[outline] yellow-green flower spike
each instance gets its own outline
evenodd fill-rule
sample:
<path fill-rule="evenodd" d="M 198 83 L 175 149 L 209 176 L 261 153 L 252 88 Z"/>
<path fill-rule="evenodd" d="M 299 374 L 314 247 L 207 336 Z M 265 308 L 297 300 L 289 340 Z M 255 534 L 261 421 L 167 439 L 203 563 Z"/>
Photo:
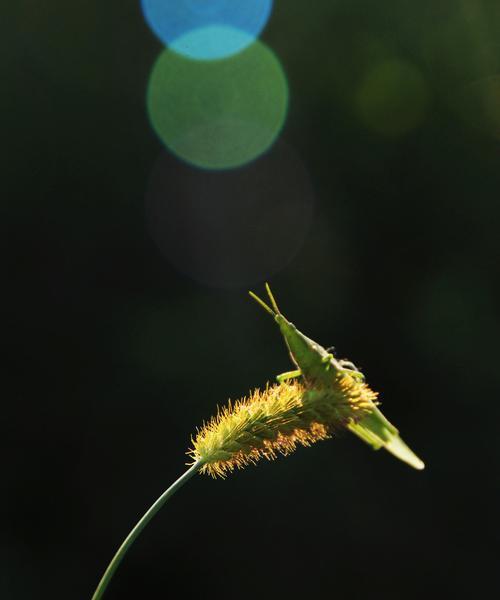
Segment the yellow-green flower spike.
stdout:
<path fill-rule="evenodd" d="M 329 438 L 334 432 L 350 424 L 355 424 L 369 410 L 376 398 L 376 394 L 365 384 L 347 375 L 340 375 L 337 387 L 323 390 L 308 388 L 296 381 L 267 386 L 264 390 L 256 390 L 245 398 L 220 410 L 197 434 L 193 440 L 193 448 L 188 452 L 194 461 L 202 463 L 201 471 L 215 477 L 225 475 L 236 468 L 242 468 L 263 458 L 274 459 L 278 454 L 287 455 L 295 450 L 298 445 L 307 446 L 317 441 Z"/>

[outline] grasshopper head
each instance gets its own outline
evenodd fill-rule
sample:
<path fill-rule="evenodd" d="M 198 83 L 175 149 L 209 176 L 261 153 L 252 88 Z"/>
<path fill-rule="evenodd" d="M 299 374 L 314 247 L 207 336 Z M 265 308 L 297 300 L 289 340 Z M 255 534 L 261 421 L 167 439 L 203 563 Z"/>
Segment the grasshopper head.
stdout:
<path fill-rule="evenodd" d="M 321 346 L 300 332 L 293 323 L 289 322 L 281 313 L 268 284 L 266 283 L 266 290 L 270 299 L 271 307 L 252 292 L 249 292 L 250 296 L 254 299 L 272 316 L 279 326 L 282 334 L 288 347 L 292 360 L 303 373 L 306 378 L 316 379 L 325 369 L 325 357 L 329 357 L 327 351 Z"/>

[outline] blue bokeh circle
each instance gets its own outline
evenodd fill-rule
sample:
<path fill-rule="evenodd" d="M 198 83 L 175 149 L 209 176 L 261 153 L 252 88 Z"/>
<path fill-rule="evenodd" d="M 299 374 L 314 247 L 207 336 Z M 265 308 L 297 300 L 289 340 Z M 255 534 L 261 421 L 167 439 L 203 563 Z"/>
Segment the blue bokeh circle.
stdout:
<path fill-rule="evenodd" d="M 147 23 L 162 42 L 178 53 L 193 59 L 204 60 L 221 59 L 235 54 L 247 47 L 257 38 L 268 21 L 273 5 L 273 0 L 141 0 L 142 9 Z"/>

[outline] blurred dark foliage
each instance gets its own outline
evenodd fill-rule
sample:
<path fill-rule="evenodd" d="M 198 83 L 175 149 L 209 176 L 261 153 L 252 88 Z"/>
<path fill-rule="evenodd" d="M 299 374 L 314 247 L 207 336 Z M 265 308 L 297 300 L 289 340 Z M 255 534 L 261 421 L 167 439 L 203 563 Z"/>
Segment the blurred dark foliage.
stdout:
<path fill-rule="evenodd" d="M 343 598 L 495 597 L 498 592 L 499 351 L 500 143 L 495 127 L 463 99 L 471 85 L 500 74 L 500 8 L 493 0 L 278 1 L 263 38 L 282 61 L 290 83 L 291 105 L 283 137 L 302 157 L 316 192 L 315 220 L 300 252 L 271 282 L 284 311 L 304 332 L 359 364 L 382 399 L 384 411 L 428 466 L 423 473 L 414 472 L 382 451 L 376 454 L 350 435 L 244 471 L 223 482 L 197 477 L 172 500 L 131 550 L 108 591 L 108 598 Z M 144 510 L 183 470 L 190 434 L 229 397 L 237 398 L 290 366 L 274 323 L 246 296 L 246 287 L 215 289 L 196 283 L 170 266 L 147 234 L 143 204 L 149 173 L 162 149 L 147 121 L 143 96 L 149 71 L 161 47 L 143 21 L 138 1 L 17 1 L 2 7 L 2 213 L 1 217 L 4 374 L 2 384 L 4 434 L 0 597 L 4 600 L 89 598 L 114 550 Z M 366 126 L 352 102 L 369 61 L 380 55 L 409 62 L 419 70 L 429 91 L 428 109 L 420 125 L 402 135 L 385 135 Z"/>

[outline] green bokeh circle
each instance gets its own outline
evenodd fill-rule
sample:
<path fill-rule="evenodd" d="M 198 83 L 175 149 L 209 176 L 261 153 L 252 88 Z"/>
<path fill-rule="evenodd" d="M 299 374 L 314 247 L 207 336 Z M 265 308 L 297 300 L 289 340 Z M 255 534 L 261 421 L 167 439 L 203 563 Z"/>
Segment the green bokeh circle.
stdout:
<path fill-rule="evenodd" d="M 194 165 L 210 169 L 225 169 L 239 166 L 249 162 L 267 150 L 281 130 L 286 115 L 288 102 L 288 85 L 283 69 L 274 54 L 262 42 L 257 42 L 242 52 L 227 59 L 212 61 L 194 61 L 167 49 L 160 54 L 151 72 L 147 92 L 147 109 L 153 128 L 166 146 L 179 157 Z"/>

